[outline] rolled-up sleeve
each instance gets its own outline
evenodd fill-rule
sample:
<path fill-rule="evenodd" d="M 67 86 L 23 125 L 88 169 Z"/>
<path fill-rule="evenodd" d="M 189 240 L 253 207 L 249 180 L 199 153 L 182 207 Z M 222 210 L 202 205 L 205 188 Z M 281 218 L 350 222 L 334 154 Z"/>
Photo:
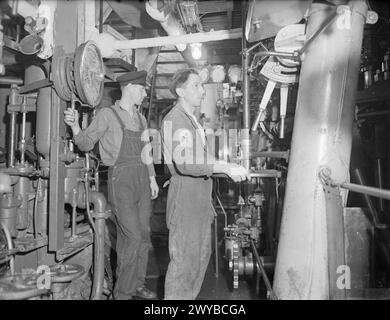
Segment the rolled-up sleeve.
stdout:
<path fill-rule="evenodd" d="M 108 124 L 107 111 L 103 109 L 98 113 L 95 118 L 88 127 L 88 128 L 84 130 L 80 130 L 78 134 L 73 137 L 74 142 L 80 150 L 80 151 L 87 152 L 93 149 L 94 146 L 104 134 L 108 128 Z"/>

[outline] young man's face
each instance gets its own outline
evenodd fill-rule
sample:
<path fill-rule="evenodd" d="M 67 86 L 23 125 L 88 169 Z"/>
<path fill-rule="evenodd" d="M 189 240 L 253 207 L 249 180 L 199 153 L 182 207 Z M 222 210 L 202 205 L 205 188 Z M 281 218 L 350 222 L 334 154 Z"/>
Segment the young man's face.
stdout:
<path fill-rule="evenodd" d="M 204 91 L 201 79 L 197 74 L 190 74 L 188 79 L 186 83 L 181 87 L 176 89 L 177 90 L 177 94 L 182 98 L 189 104 L 194 107 L 200 107 L 202 99 L 203 99 L 205 91 Z"/>
<path fill-rule="evenodd" d="M 125 88 L 135 105 L 141 105 L 145 97 L 147 96 L 146 91 L 144 86 L 137 84 L 128 84 Z"/>

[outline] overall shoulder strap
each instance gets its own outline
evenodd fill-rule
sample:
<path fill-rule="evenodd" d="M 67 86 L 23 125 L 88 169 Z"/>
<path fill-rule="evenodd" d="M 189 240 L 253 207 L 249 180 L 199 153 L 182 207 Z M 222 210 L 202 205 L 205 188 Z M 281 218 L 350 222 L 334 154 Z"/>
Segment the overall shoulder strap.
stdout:
<path fill-rule="evenodd" d="M 115 109 L 111 106 L 107 108 L 111 109 L 118 121 L 123 131 L 124 129 L 125 131 L 125 127 L 126 128 L 124 123 L 120 117 Z"/>
<path fill-rule="evenodd" d="M 142 131 L 146 129 L 144 125 L 143 124 L 142 118 L 140 113 L 141 112 L 137 111 L 138 118 L 139 120 L 141 132 Z"/>

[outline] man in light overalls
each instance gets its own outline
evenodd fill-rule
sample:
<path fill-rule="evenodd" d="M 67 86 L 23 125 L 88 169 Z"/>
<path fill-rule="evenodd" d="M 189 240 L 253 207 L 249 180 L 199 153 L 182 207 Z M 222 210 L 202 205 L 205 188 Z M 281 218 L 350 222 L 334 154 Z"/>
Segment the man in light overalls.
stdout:
<path fill-rule="evenodd" d="M 140 156 L 146 143 L 140 138 L 147 125 L 145 117 L 136 109 L 136 105 L 140 105 L 146 96 L 145 86 L 146 78 L 146 71 L 131 72 L 117 78 L 121 88 L 121 99 L 116 101 L 113 106 L 101 109 L 86 130 L 80 130 L 77 111 L 69 108 L 65 111 L 65 123 L 71 127 L 74 140 L 80 150 L 86 152 L 92 149 L 98 140 L 102 162 L 109 167 L 108 176 L 108 201 L 111 205 L 116 219 L 117 239 L 116 246 L 117 258 L 116 281 L 113 294 L 114 299 L 122 300 L 130 299 L 134 296 L 145 298 L 156 298 L 156 294 L 145 287 L 145 279 L 147 267 L 149 249 L 151 245 L 150 238 L 150 217 L 152 209 L 151 200 L 157 197 L 159 188 L 156 181 L 153 164 L 146 165 Z"/>
<path fill-rule="evenodd" d="M 248 172 L 241 166 L 220 161 L 208 161 L 213 159 L 212 155 L 208 157 L 205 133 L 195 116 L 196 109 L 200 107 L 204 94 L 202 82 L 197 72 L 193 69 L 185 69 L 177 72 L 172 78 L 170 90 L 178 98 L 176 104 L 163 120 L 162 127 L 162 136 L 164 147 L 164 160 L 168 167 L 172 176 L 170 180 L 167 203 L 167 226 L 169 230 L 169 250 L 170 260 L 165 281 L 165 299 L 195 299 L 200 291 L 211 253 L 211 224 L 214 218 L 214 212 L 211 195 L 212 189 L 212 181 L 211 177 L 214 173 L 225 174 L 237 182 L 248 179 Z"/>

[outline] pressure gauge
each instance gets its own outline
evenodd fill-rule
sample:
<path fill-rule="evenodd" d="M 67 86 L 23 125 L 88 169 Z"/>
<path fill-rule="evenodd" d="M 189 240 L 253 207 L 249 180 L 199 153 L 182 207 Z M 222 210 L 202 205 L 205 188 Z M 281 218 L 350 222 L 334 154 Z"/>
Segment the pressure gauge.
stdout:
<path fill-rule="evenodd" d="M 205 67 L 200 70 L 199 71 L 199 75 L 201 79 L 202 83 L 207 83 L 207 80 L 208 82 L 210 76 L 209 69 L 206 67 Z"/>
<path fill-rule="evenodd" d="M 221 65 L 217 65 L 212 68 L 211 74 L 211 78 L 213 82 L 219 83 L 224 81 L 225 79 L 226 73 L 224 67 Z"/>

